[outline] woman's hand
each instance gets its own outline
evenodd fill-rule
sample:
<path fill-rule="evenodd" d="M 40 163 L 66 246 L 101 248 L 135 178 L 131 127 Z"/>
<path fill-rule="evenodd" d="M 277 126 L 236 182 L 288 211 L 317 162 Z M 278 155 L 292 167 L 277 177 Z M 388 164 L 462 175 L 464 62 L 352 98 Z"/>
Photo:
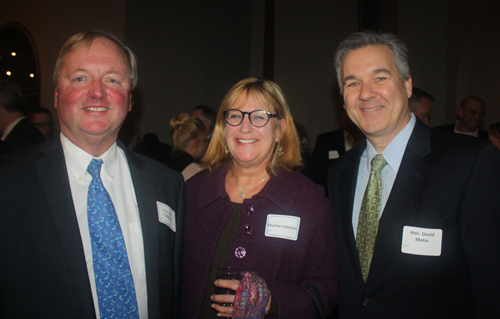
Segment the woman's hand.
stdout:
<path fill-rule="evenodd" d="M 211 300 L 213 301 L 212 308 L 218 312 L 217 317 L 232 317 L 233 308 L 232 305 L 235 299 L 235 295 L 230 295 L 226 294 L 222 295 L 215 294 L 211 296 Z M 240 282 L 239 280 L 229 280 L 219 279 L 214 282 L 216 287 L 225 288 L 232 290 L 236 292 Z M 232 306 L 227 307 L 220 304 L 229 304 Z"/>
<path fill-rule="evenodd" d="M 235 295 L 217 295 L 215 294 L 211 296 L 211 300 L 213 301 L 212 308 L 216 310 L 218 317 L 232 317 L 233 308 L 232 304 L 234 303 Z M 216 287 L 225 288 L 232 289 L 230 290 L 236 291 L 241 281 L 235 280 L 229 280 L 219 279 L 214 282 Z M 265 311 L 266 314 L 270 311 L 271 303 L 272 296 L 270 296 L 269 300 L 266 306 Z M 227 307 L 220 304 L 231 304 Z"/>

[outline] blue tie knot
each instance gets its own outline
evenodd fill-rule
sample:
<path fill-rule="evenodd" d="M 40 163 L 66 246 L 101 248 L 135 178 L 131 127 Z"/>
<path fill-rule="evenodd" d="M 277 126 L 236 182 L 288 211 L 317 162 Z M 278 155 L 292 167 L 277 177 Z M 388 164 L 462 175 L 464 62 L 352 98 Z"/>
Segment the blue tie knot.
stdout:
<path fill-rule="evenodd" d="M 94 159 L 96 158 L 92 159 L 87 168 L 87 172 L 93 177 L 91 178 L 100 178 L 100 173 L 101 167 L 103 163 L 102 159 Z"/>

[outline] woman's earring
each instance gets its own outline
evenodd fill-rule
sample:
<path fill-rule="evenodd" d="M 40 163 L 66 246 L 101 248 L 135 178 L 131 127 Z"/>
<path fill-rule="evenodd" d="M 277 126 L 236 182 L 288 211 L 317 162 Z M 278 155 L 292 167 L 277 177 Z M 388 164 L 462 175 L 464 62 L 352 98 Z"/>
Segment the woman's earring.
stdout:
<path fill-rule="evenodd" d="M 229 154 L 229 151 L 226 143 L 225 148 L 225 153 L 228 154 Z"/>
<path fill-rule="evenodd" d="M 277 150 L 278 154 L 278 156 L 281 156 L 283 154 L 283 150 L 281 146 L 279 146 Z"/>

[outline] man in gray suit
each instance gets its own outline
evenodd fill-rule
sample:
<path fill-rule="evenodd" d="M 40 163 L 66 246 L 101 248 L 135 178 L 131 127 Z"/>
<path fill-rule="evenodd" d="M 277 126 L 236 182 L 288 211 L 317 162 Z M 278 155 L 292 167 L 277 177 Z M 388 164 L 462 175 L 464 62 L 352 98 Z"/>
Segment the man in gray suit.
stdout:
<path fill-rule="evenodd" d="M 97 318 L 102 317 L 137 318 L 179 318 L 179 286 L 184 210 L 184 187 L 181 175 L 150 159 L 133 153 L 117 141 L 118 132 L 131 106 L 132 91 L 137 83 L 137 71 L 134 53 L 112 34 L 97 29 L 73 35 L 64 45 L 57 60 L 54 73 L 55 101 L 61 132 L 40 146 L 30 147 L 13 155 L 3 157 L 0 162 L 0 201 L 2 208 L 0 228 L 0 318 Z M 115 284 L 116 289 L 107 289 Z"/>

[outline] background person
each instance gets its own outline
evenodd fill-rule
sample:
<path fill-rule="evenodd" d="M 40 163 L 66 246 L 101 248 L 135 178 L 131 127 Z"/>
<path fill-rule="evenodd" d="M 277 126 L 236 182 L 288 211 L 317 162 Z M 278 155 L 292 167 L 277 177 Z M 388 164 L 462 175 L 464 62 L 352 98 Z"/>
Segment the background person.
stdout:
<path fill-rule="evenodd" d="M 7 80 L 0 80 L 0 132 L 2 133 L 1 140 L 8 144 L 10 149 L 17 150 L 35 144 L 39 143 L 45 140 L 43 134 L 24 116 L 25 110 L 25 102 L 20 87 L 16 84 Z"/>
<path fill-rule="evenodd" d="M 219 111 L 213 136 L 201 165 L 208 168 L 190 179 L 186 185 L 187 207 L 183 274 L 182 315 L 183 319 L 216 318 L 216 312 L 224 318 L 241 312 L 240 304 L 226 308 L 217 303 L 234 303 L 234 296 L 222 295 L 213 295 L 217 270 L 228 267 L 255 273 L 266 282 L 267 290 L 261 280 L 256 280 L 263 292 L 270 292 L 270 297 L 261 299 L 257 307 L 267 314 L 265 318 L 316 318 L 315 302 L 307 286 L 317 292 L 326 313 L 330 313 L 337 296 L 336 252 L 333 234 L 334 229 L 331 205 L 325 196 L 323 188 L 313 183 L 298 171 L 301 165 L 299 143 L 291 115 L 281 89 L 273 82 L 256 78 L 247 78 L 237 83 L 226 95 Z M 215 285 L 236 291 L 240 285 L 237 281 L 219 280 Z"/>
<path fill-rule="evenodd" d="M 208 143 L 207 138 L 207 132 L 203 123 L 198 117 L 192 117 L 187 114 L 183 113 L 171 119 L 170 124 L 172 128 L 171 132 L 173 143 L 173 151 L 167 164 L 170 167 L 182 173 L 185 181 L 203 169 L 197 161 L 204 155 Z"/>
<path fill-rule="evenodd" d="M 469 135 L 480 138 L 486 141 L 488 137 L 488 132 L 481 129 L 484 124 L 485 108 L 485 102 L 480 98 L 476 96 L 468 96 L 463 99 L 457 112 L 457 116 L 458 120 L 455 125 L 442 125 L 435 128 L 461 134 Z"/>
<path fill-rule="evenodd" d="M 48 109 L 41 107 L 34 107 L 27 112 L 26 116 L 30 122 L 36 126 L 40 131 L 43 135 L 45 139 L 49 139 L 56 133 L 55 124 L 53 121 L 51 113 Z"/>
<path fill-rule="evenodd" d="M 420 89 L 413 87 L 412 94 L 410 98 L 409 97 L 409 102 L 410 112 L 414 113 L 422 122 L 428 126 L 430 121 L 433 108 L 433 104 L 434 98 L 428 93 Z"/>

